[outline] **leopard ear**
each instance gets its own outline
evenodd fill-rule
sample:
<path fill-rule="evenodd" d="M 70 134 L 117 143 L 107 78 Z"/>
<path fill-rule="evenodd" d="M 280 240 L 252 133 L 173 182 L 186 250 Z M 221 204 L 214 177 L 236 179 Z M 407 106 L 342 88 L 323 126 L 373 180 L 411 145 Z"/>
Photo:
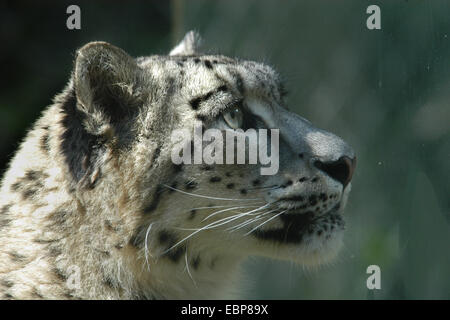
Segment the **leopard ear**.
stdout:
<path fill-rule="evenodd" d="M 201 45 L 202 41 L 201 37 L 198 32 L 193 31 L 189 31 L 180 43 L 172 49 L 169 55 L 171 56 L 178 55 L 194 55 L 199 54 L 199 52 Z"/>
<path fill-rule="evenodd" d="M 106 42 L 92 42 L 87 44 L 77 51 L 73 76 L 73 81 L 77 102 L 77 108 L 85 114 L 87 120 L 85 124 L 86 128 L 92 127 L 92 131 L 108 123 L 114 123 L 119 121 L 131 113 L 137 99 L 138 86 L 140 71 L 135 60 L 122 50 Z"/>

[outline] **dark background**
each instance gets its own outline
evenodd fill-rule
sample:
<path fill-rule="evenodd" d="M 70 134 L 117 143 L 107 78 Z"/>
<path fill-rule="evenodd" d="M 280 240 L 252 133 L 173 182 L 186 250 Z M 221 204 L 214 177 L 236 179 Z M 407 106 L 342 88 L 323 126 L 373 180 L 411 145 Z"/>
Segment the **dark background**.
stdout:
<path fill-rule="evenodd" d="M 171 1 L 34 1 L 0 1 L 0 175 L 6 168 L 7 164 L 25 133 L 56 93 L 61 91 L 70 75 L 75 50 L 89 41 L 100 40 L 111 42 L 134 56 L 168 53 L 171 47 L 187 30 L 196 29 L 202 33 L 207 51 L 266 62 L 277 68 L 286 79 L 290 93 L 289 107 L 314 123 L 343 137 L 355 148 L 358 158 L 358 166 L 347 210 L 348 225 L 343 253 L 331 265 L 310 269 L 286 263 L 255 258 L 247 263 L 249 283 L 245 287 L 244 298 L 308 298 L 409 299 L 450 298 L 450 62 L 450 2 L 445 0 L 375 1 L 352 0 L 338 1 L 191 1 L 175 0 Z M 382 277 L 382 290 L 371 291 L 366 288 L 366 267 L 372 264 L 380 265 Z M 66 25 L 66 9 L 71 3 L 81 6 L 81 30 L 67 30 Z M 381 30 L 367 30 L 366 25 L 366 7 L 375 3 L 381 7 Z"/>

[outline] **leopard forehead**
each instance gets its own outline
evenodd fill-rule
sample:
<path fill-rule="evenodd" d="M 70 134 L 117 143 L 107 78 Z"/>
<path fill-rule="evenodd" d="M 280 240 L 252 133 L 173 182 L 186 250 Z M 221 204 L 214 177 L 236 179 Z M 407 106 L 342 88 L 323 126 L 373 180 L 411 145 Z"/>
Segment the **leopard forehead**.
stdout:
<path fill-rule="evenodd" d="M 243 97 L 248 96 L 253 96 L 275 102 L 280 103 L 285 93 L 284 85 L 280 76 L 271 66 L 253 61 L 249 61 L 220 55 L 198 55 L 154 56 L 136 58 L 137 63 L 144 72 L 146 79 L 155 79 L 159 82 L 167 83 L 170 82 L 177 88 L 177 92 L 182 96 L 187 97 L 200 97 L 209 93 L 214 89 L 228 90 L 233 94 Z"/>

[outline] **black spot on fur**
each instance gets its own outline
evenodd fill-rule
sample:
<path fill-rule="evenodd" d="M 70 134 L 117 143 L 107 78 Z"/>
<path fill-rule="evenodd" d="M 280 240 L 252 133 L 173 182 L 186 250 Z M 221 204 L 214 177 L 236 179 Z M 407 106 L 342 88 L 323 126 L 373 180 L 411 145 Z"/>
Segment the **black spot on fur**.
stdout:
<path fill-rule="evenodd" d="M 241 194 L 246 195 L 247 194 L 247 190 L 245 189 L 241 189 L 240 192 Z"/>
<path fill-rule="evenodd" d="M 228 91 L 228 87 L 226 85 L 222 85 L 218 87 L 217 91 L 221 92 L 225 92 Z"/>
<path fill-rule="evenodd" d="M 48 249 L 49 256 L 54 258 L 57 257 L 62 254 L 62 250 L 60 246 L 58 245 L 50 245 L 49 244 Z"/>
<path fill-rule="evenodd" d="M 3 205 L 5 206 L 1 207 L 0 212 L 0 216 L 3 215 L 7 214 L 12 206 L 12 204 L 6 204 L 8 205 Z"/>
<path fill-rule="evenodd" d="M 0 230 L 5 227 L 9 226 L 11 224 L 12 220 L 7 218 L 3 216 L 0 216 Z"/>
<path fill-rule="evenodd" d="M 11 251 L 13 252 L 8 252 L 9 258 L 10 256 L 11 261 L 16 262 L 25 262 L 26 260 L 26 256 L 22 255 L 15 251 Z"/>
<path fill-rule="evenodd" d="M 55 268 L 52 269 L 53 272 L 57 278 L 58 279 L 62 281 L 66 281 L 68 278 L 66 274 L 63 270 L 60 269 L 55 267 Z"/>
<path fill-rule="evenodd" d="M 107 220 L 106 221 L 105 219 L 104 224 L 107 230 L 113 232 L 117 232 L 118 230 L 118 228 L 113 226 L 111 221 Z"/>
<path fill-rule="evenodd" d="M 41 141 L 40 143 L 41 149 L 47 153 L 50 151 L 50 138 L 49 133 L 43 133 L 45 134 L 41 137 Z"/>
<path fill-rule="evenodd" d="M 180 246 L 172 249 L 165 254 L 165 256 L 171 260 L 172 262 L 177 263 L 180 259 L 182 255 L 186 250 L 186 247 L 183 245 Z"/>
<path fill-rule="evenodd" d="M 176 238 L 173 234 L 166 230 L 161 230 L 159 233 L 158 237 L 159 241 L 161 244 L 165 244 L 176 243 Z"/>
<path fill-rule="evenodd" d="M 38 179 L 42 176 L 42 173 L 34 170 L 28 170 L 25 175 L 25 179 L 29 181 L 34 181 Z"/>
<path fill-rule="evenodd" d="M 319 196 L 319 199 L 322 201 L 326 201 L 327 199 L 327 195 L 325 193 L 321 193 Z"/>
<path fill-rule="evenodd" d="M 315 195 L 311 195 L 308 200 L 309 200 L 310 205 L 314 206 L 315 205 L 317 204 L 317 197 Z"/>
<path fill-rule="evenodd" d="M 6 279 L 2 279 L 1 281 L 0 279 L 0 285 L 6 288 L 10 288 L 14 286 L 14 282 Z"/>
<path fill-rule="evenodd" d="M 285 188 L 292 185 L 293 184 L 292 180 L 290 180 L 286 182 L 286 183 L 280 186 L 283 188 Z"/>
<path fill-rule="evenodd" d="M 196 114 L 196 119 L 200 121 L 205 122 L 207 121 L 207 117 L 204 115 L 200 114 Z"/>
<path fill-rule="evenodd" d="M 194 61 L 197 65 L 201 60 L 199 58 L 195 58 Z"/>
<path fill-rule="evenodd" d="M 261 181 L 260 183 L 260 180 L 256 179 L 257 180 L 253 180 L 252 183 L 253 186 L 257 186 L 260 185 Z"/>
<path fill-rule="evenodd" d="M 220 182 L 222 179 L 222 178 L 218 176 L 215 176 L 211 177 L 209 181 L 212 183 Z"/>
<path fill-rule="evenodd" d="M 196 270 L 197 270 L 199 266 L 201 261 L 200 256 L 196 256 L 192 261 L 192 267 Z"/>
<path fill-rule="evenodd" d="M 303 177 L 299 179 L 299 182 L 304 182 L 308 180 L 306 177 Z"/>
<path fill-rule="evenodd" d="M 288 91 L 286 88 L 284 83 L 280 82 L 278 86 L 278 90 L 279 92 L 280 98 L 283 98 L 287 96 L 289 92 Z"/>
<path fill-rule="evenodd" d="M 244 94 L 244 83 L 242 77 L 241 78 L 240 74 L 236 73 L 235 75 L 236 79 L 235 82 L 236 80 L 236 86 L 239 92 L 239 93 Z"/>
<path fill-rule="evenodd" d="M 69 217 L 69 212 L 64 210 L 59 210 L 52 212 L 51 217 L 57 226 L 61 226 L 65 225 L 68 215 Z"/>
<path fill-rule="evenodd" d="M 161 230 L 158 235 L 158 239 L 160 243 L 166 247 L 166 250 L 170 250 L 164 255 L 169 259 L 174 262 L 178 262 L 181 256 L 185 251 L 186 249 L 184 245 L 181 245 L 177 247 L 172 248 L 177 242 L 178 241 L 176 236 L 170 232 L 166 230 Z"/>
<path fill-rule="evenodd" d="M 188 218 L 188 220 L 193 220 L 195 218 L 196 214 L 196 210 L 194 209 L 193 208 L 190 212 L 190 214 Z"/>
<path fill-rule="evenodd" d="M 314 184 L 315 183 L 319 180 L 318 177 L 316 177 L 311 180 Z"/>
<path fill-rule="evenodd" d="M 174 173 L 178 173 L 182 171 L 183 169 L 183 164 L 177 164 L 179 165 L 174 164 L 172 165 Z"/>
<path fill-rule="evenodd" d="M 191 104 L 192 109 L 196 110 L 199 108 L 200 104 L 206 101 L 212 97 L 212 96 L 218 92 L 225 91 L 227 90 L 227 86 L 223 85 L 214 90 L 210 91 L 204 95 L 193 99 L 190 102 L 190 106 Z"/>
<path fill-rule="evenodd" d="M 232 173 L 231 172 L 227 172 L 224 174 L 228 177 L 231 177 L 232 175 Z"/>
<path fill-rule="evenodd" d="M 117 282 L 112 279 L 112 278 L 108 276 L 104 276 L 103 279 L 103 283 L 108 287 L 112 289 L 117 288 L 118 286 Z"/>
<path fill-rule="evenodd" d="M 235 185 L 234 183 L 230 183 L 226 185 L 226 188 L 231 189 L 232 189 L 236 186 Z"/>
<path fill-rule="evenodd" d="M 33 287 L 31 292 L 31 296 L 36 299 L 45 299 L 45 298 L 41 292 L 35 287 Z"/>
<path fill-rule="evenodd" d="M 22 197 L 25 201 L 26 200 L 34 196 L 38 191 L 37 189 L 33 188 L 29 188 L 25 189 L 22 193 Z"/>
<path fill-rule="evenodd" d="M 196 183 L 198 182 L 192 181 L 189 181 L 185 182 L 185 189 L 187 190 L 191 190 L 196 188 L 198 184 Z"/>
<path fill-rule="evenodd" d="M 150 213 L 154 211 L 158 206 L 161 196 L 163 192 L 162 187 L 159 185 L 158 185 L 153 196 L 153 199 L 151 203 L 144 209 L 144 213 Z"/>
<path fill-rule="evenodd" d="M 213 67 L 210 61 L 208 60 L 204 60 L 204 62 L 205 66 L 209 69 L 212 69 Z"/>
<path fill-rule="evenodd" d="M 21 182 L 16 182 L 12 184 L 11 187 L 11 191 L 16 192 L 20 189 L 22 185 Z"/>
<path fill-rule="evenodd" d="M 192 109 L 197 110 L 199 107 L 199 105 L 202 100 L 202 98 L 200 97 L 196 97 L 198 98 L 195 98 L 190 101 L 190 106 L 191 104 Z"/>
<path fill-rule="evenodd" d="M 159 146 L 158 145 L 155 149 L 155 150 L 152 157 L 152 163 L 153 163 L 159 158 L 161 150 L 161 147 Z"/>

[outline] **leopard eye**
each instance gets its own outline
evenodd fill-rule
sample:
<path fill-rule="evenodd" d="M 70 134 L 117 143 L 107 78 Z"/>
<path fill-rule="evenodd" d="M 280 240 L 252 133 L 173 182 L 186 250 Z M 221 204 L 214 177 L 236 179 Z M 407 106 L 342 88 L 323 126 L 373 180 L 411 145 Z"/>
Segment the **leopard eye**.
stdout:
<path fill-rule="evenodd" d="M 237 129 L 242 127 L 244 118 L 244 116 L 243 112 L 240 107 L 236 106 L 235 106 L 223 114 L 223 118 L 228 125 L 230 127 L 233 129 Z"/>

